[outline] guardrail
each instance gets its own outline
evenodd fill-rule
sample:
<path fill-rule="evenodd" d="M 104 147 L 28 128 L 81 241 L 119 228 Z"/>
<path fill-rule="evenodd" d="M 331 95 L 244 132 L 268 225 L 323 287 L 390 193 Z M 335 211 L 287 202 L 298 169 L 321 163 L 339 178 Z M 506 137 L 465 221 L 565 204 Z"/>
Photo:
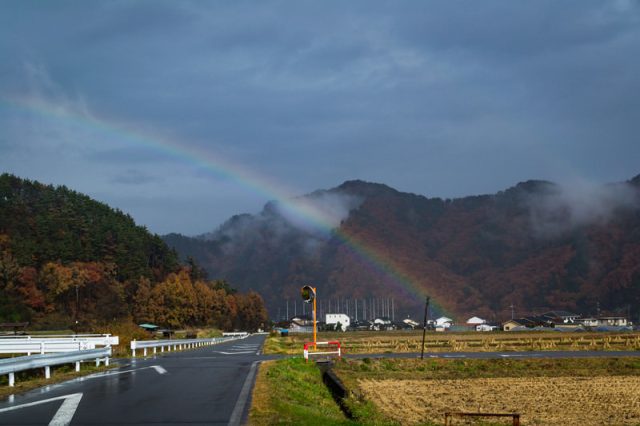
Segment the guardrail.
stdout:
<path fill-rule="evenodd" d="M 147 349 L 152 348 L 155 355 L 159 347 L 161 352 L 164 352 L 166 347 L 168 352 L 172 350 L 194 349 L 200 347 L 222 343 L 227 341 L 236 340 L 248 337 L 248 334 L 241 336 L 235 336 L 200 339 L 187 339 L 167 340 L 131 341 L 132 358 L 136 356 L 136 349 L 143 349 L 143 356 L 147 356 Z"/>
<path fill-rule="evenodd" d="M 61 353 L 82 350 L 87 350 L 94 349 L 98 346 L 114 346 L 119 344 L 119 336 L 103 335 L 83 335 L 61 336 L 49 336 L 45 337 L 37 336 L 13 336 L 0 338 L 0 353 L 9 354 L 25 354 L 30 355 L 34 353 Z"/>
<path fill-rule="evenodd" d="M 112 353 L 111 346 L 103 348 L 62 353 L 18 357 L 0 360 L 0 375 L 8 374 L 9 378 L 9 386 L 15 386 L 15 373 L 22 371 L 39 368 L 44 368 L 45 378 L 50 379 L 50 367 L 57 365 L 75 363 L 76 372 L 80 370 L 80 362 L 85 360 L 92 359 L 96 359 L 96 366 L 99 366 L 101 361 L 104 361 L 105 365 L 109 365 L 109 358 Z"/>

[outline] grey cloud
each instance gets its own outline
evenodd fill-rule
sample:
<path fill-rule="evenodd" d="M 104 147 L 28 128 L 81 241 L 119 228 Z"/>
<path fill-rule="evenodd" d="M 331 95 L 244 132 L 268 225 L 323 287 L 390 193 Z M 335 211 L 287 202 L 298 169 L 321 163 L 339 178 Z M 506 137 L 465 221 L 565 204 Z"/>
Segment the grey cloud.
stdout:
<path fill-rule="evenodd" d="M 529 205 L 532 228 L 539 237 L 552 237 L 572 230 L 579 226 L 599 224 L 605 224 L 613 218 L 616 213 L 623 211 L 632 211 L 640 209 L 640 192 L 634 187 L 627 183 L 622 183 L 606 185 L 596 184 L 585 181 L 575 181 L 573 182 L 549 187 L 547 191 L 530 197 L 527 201 Z"/>
<path fill-rule="evenodd" d="M 92 115 L 96 120 L 149 130 L 179 145 L 220 152 L 244 168 L 287 184 L 293 181 L 299 194 L 336 185 L 353 178 L 383 182 L 402 190 L 446 197 L 496 191 L 530 178 L 556 180 L 575 175 L 602 182 L 621 180 L 637 173 L 640 102 L 635 94 L 640 92 L 640 31 L 638 2 L 565 1 L 517 2 L 507 1 L 481 2 L 284 2 L 117 1 L 94 4 L 78 1 L 47 3 L 32 1 L 4 1 L 0 24 L 0 73 L 0 96 L 39 96 L 50 105 Z M 25 113 L 2 109 L 0 136 L 14 140 L 14 135 L 37 156 L 39 146 L 72 146 L 105 176 L 116 176 L 139 166 L 152 177 L 168 173 L 170 183 L 179 169 L 193 179 L 182 191 L 202 195 L 208 186 L 225 178 L 178 161 L 116 134 L 94 140 L 89 132 L 21 116 Z M 211 207 L 208 220 L 201 219 L 201 231 L 211 229 L 228 216 Z M 47 176 L 46 160 L 27 155 L 21 170 L 35 169 Z M 24 64 L 32 64 L 36 82 L 26 74 Z M 51 157 L 61 164 L 68 164 L 61 151 Z M 74 175 L 69 170 L 67 186 L 74 186 Z M 70 144 L 75 137 L 92 143 Z M 84 185 L 91 186 L 82 176 L 75 178 Z M 161 192 L 161 185 L 147 190 Z"/>
<path fill-rule="evenodd" d="M 139 171 L 134 169 L 129 169 L 124 171 L 120 174 L 112 178 L 111 182 L 118 184 L 129 185 L 138 185 L 154 182 L 158 183 L 165 179 L 152 176 Z"/>
<path fill-rule="evenodd" d="M 164 163 L 176 161 L 171 155 L 155 149 L 133 146 L 125 147 L 109 149 L 110 148 L 102 149 L 88 153 L 85 158 L 89 161 L 99 163 L 134 164 L 154 164 L 158 165 Z"/>

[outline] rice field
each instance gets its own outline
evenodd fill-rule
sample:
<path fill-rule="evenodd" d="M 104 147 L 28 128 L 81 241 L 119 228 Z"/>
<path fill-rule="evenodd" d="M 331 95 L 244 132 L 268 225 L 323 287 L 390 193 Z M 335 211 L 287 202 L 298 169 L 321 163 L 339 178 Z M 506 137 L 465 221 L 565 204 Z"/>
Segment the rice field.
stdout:
<path fill-rule="evenodd" d="M 357 412 L 359 403 L 373 404 L 386 423 L 408 425 L 443 424 L 445 412 L 498 413 L 518 413 L 522 425 L 640 425 L 640 358 L 506 360 L 378 359 L 344 360 L 334 367 L 340 378 L 351 391 L 351 403 Z M 498 419 L 489 417 L 480 424 L 511 424 L 511 418 Z M 453 424 L 469 424 L 469 418 L 454 418 Z"/>
<path fill-rule="evenodd" d="M 541 332 L 442 333 L 430 332 L 426 336 L 425 352 L 524 351 L 561 350 L 604 350 L 608 351 L 625 350 L 640 350 L 640 333 L 587 333 Z M 391 331 L 381 332 L 320 333 L 317 340 L 340 340 L 344 352 L 355 354 L 371 353 L 420 352 L 422 348 L 422 332 Z M 312 335 L 300 334 L 283 337 L 273 335 L 268 338 L 265 347 L 265 353 L 280 354 L 301 354 L 304 341 L 312 341 Z"/>
<path fill-rule="evenodd" d="M 359 381 L 359 389 L 367 400 L 372 401 L 385 416 L 404 425 L 415 425 L 430 421 L 444 420 L 444 413 L 450 412 L 519 413 L 522 425 L 577 425 L 586 426 L 609 425 L 640 425 L 640 377 L 618 377 L 549 377 L 527 378 L 486 378 L 455 380 L 365 380 Z M 454 420 L 453 424 L 463 424 L 465 419 Z M 483 420 L 495 422 L 495 418 L 486 418 Z"/>

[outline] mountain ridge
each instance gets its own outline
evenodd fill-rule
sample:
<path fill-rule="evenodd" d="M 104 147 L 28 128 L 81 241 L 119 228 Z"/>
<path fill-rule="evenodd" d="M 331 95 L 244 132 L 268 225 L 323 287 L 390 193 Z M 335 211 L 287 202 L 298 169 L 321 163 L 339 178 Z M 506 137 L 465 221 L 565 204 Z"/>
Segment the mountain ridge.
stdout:
<path fill-rule="evenodd" d="M 612 310 L 621 309 L 640 298 L 635 288 L 640 287 L 640 268 L 630 266 L 621 259 L 640 259 L 639 175 L 625 182 L 572 188 L 544 180 L 526 180 L 499 192 L 453 199 L 429 198 L 423 195 L 400 192 L 384 184 L 350 180 L 328 190 L 320 190 L 295 199 L 311 202 L 328 194 L 360 198 L 336 226 L 340 236 L 328 232 L 315 234 L 292 223 L 277 210 L 277 203 L 268 203 L 260 213 L 232 218 L 208 236 L 208 246 L 195 249 L 188 237 L 181 237 L 182 247 L 173 246 L 183 255 L 190 254 L 212 273 L 234 281 L 253 282 L 263 293 L 272 312 L 286 299 L 296 298 L 299 283 L 312 282 L 323 287 L 326 297 L 382 297 L 389 294 L 397 295 L 401 312 L 417 316 L 422 299 L 380 272 L 371 272 L 366 261 L 354 255 L 343 239 L 355 241 L 386 259 L 399 272 L 409 276 L 420 294 L 430 293 L 444 310 L 459 316 L 476 313 L 498 319 L 505 316 L 508 305 L 517 304 L 523 312 L 533 312 L 542 307 L 586 311 L 594 309 L 597 304 Z M 623 284 L 616 285 L 614 276 L 627 276 Z M 171 238 L 164 237 L 171 247 Z"/>

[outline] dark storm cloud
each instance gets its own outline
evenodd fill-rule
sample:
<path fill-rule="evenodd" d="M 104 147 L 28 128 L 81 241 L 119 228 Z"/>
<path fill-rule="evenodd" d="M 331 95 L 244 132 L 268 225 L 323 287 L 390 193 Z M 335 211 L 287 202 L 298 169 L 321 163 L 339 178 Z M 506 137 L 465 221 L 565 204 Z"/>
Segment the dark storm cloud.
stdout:
<path fill-rule="evenodd" d="M 193 206 L 205 195 L 248 206 L 262 201 L 241 204 L 224 177 L 172 157 L 153 147 L 156 140 L 222 154 L 244 168 L 294 186 L 299 193 L 330 187 L 352 178 L 379 181 L 406 191 L 448 197 L 496 191 L 528 178 L 556 180 L 578 178 L 600 182 L 623 180 L 638 173 L 640 93 L 640 10 L 638 1 L 452 2 L 282 2 L 116 1 L 96 3 L 69 1 L 50 3 L 30 1 L 3 2 L 0 20 L 0 96 L 31 96 L 80 116 L 125 126 L 135 136 L 119 140 L 81 128 L 54 120 L 43 122 L 29 116 L 29 132 L 24 132 L 23 117 L 2 108 L 0 138 L 3 149 L 11 152 L 0 166 L 27 176 L 37 166 L 38 176 L 47 176 L 46 160 L 27 155 L 52 138 L 63 147 L 53 179 L 74 187 L 74 171 L 85 166 L 63 153 L 78 149 L 93 166 L 96 193 L 107 194 L 110 181 L 136 181 L 126 171 L 135 168 L 152 179 L 129 187 L 144 187 L 146 194 L 164 199 L 167 189 L 180 190 Z M 227 218 L 215 208 L 196 225 L 204 232 Z M 166 229 L 166 223 L 146 210 L 138 219 L 156 229 Z M 118 202 L 126 203 L 138 193 L 118 194 Z M 136 143 L 136 131 L 151 145 L 143 148 Z M 91 187 L 91 180 L 82 179 L 84 187 Z"/>

